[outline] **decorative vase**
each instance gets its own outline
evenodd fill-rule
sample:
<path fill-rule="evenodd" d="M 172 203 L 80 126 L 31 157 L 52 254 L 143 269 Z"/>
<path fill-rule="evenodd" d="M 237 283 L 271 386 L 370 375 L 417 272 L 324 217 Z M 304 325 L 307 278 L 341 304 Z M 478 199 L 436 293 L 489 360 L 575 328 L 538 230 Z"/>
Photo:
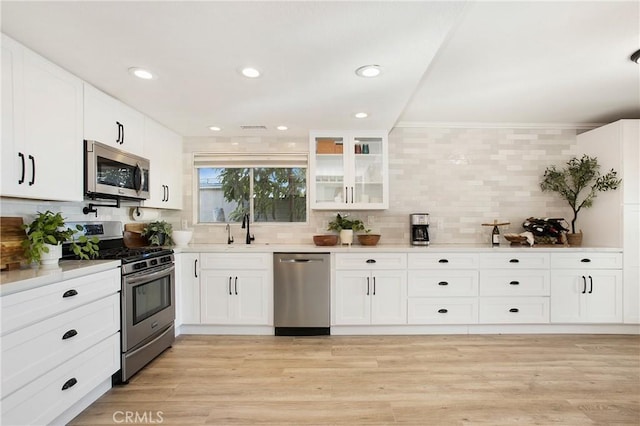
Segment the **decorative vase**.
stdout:
<path fill-rule="evenodd" d="M 567 241 L 570 247 L 577 247 L 581 246 L 582 242 L 583 234 L 581 230 L 580 233 L 567 233 Z"/>
<path fill-rule="evenodd" d="M 351 229 L 342 229 L 340 232 L 340 241 L 341 245 L 351 245 L 353 241 L 353 230 Z"/>
<path fill-rule="evenodd" d="M 41 255 L 41 267 L 54 267 L 58 266 L 58 262 L 62 255 L 62 245 L 60 244 L 57 245 L 45 244 L 48 247 L 49 251 L 48 253 L 43 252 Z"/>

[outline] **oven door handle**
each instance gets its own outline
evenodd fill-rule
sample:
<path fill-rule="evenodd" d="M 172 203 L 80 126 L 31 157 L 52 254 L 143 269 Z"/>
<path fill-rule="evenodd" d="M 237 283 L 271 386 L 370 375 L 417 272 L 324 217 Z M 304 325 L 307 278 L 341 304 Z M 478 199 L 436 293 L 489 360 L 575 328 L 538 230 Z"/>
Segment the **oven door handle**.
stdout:
<path fill-rule="evenodd" d="M 152 281 L 159 277 L 163 276 L 175 270 L 175 265 L 160 269 L 152 273 L 130 278 L 125 277 L 126 283 L 129 285 L 134 285 L 139 283 L 144 282 Z"/>

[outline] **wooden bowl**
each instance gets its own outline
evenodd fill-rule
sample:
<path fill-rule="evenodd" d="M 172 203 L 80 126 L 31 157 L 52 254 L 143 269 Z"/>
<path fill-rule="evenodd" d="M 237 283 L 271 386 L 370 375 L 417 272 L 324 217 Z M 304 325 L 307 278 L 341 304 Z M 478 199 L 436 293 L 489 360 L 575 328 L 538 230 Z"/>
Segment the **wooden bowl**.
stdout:
<path fill-rule="evenodd" d="M 379 241 L 382 235 L 378 234 L 358 234 L 357 237 L 360 244 L 366 246 L 376 246 Z"/>
<path fill-rule="evenodd" d="M 313 238 L 314 244 L 318 246 L 333 246 L 337 244 L 338 240 L 338 236 L 336 235 L 314 235 Z"/>
<path fill-rule="evenodd" d="M 503 237 L 513 245 L 525 244 L 527 241 L 526 237 L 516 234 L 505 234 Z"/>

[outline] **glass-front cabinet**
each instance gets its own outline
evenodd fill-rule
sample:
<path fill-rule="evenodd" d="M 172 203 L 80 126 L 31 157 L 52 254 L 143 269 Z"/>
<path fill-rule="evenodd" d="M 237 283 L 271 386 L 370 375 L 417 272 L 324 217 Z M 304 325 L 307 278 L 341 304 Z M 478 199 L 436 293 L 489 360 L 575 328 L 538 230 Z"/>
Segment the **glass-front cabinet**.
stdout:
<path fill-rule="evenodd" d="M 386 131 L 367 131 L 355 132 L 333 131 L 315 131 L 310 133 L 310 183 L 311 209 L 365 210 L 372 209 L 388 209 L 388 137 Z"/>

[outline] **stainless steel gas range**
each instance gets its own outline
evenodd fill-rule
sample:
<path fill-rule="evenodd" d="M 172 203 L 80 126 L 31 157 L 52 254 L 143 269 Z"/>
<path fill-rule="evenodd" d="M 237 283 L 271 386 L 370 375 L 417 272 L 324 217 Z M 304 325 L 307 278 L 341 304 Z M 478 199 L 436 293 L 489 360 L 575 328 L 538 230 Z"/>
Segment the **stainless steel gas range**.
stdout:
<path fill-rule="evenodd" d="M 114 383 L 127 383 L 130 378 L 161 353 L 172 345 L 175 338 L 174 322 L 175 318 L 175 268 L 173 250 L 157 247 L 126 248 L 123 239 L 123 227 L 121 222 L 108 221 L 104 222 L 86 222 L 68 223 L 69 226 L 81 225 L 84 235 L 99 237 L 99 259 L 121 259 L 121 349 L 122 355 L 121 370 L 114 375 Z M 73 254 L 65 246 L 63 258 L 72 258 Z"/>

